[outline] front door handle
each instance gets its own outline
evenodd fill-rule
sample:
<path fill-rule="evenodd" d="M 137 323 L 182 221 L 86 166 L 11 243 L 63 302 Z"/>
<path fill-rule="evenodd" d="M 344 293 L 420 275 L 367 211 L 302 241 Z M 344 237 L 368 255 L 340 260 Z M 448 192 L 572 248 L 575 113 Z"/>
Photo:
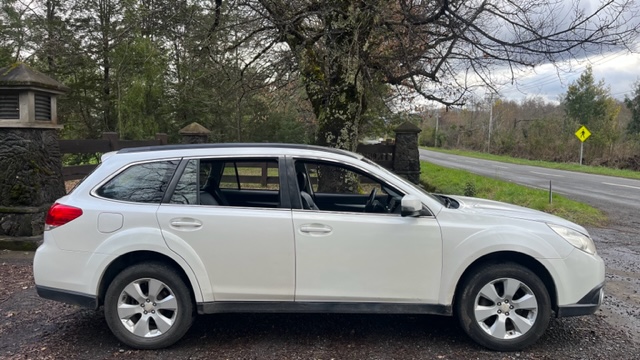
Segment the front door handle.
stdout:
<path fill-rule="evenodd" d="M 307 233 L 326 234 L 332 232 L 332 228 L 328 226 L 320 224 L 305 224 L 300 226 L 300 231 L 303 233 Z"/>

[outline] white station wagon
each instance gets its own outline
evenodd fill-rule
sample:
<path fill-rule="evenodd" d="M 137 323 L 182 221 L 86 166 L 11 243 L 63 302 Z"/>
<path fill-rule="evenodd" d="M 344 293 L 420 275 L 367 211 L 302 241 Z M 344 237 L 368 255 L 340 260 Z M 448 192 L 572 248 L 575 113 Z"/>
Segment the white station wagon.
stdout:
<path fill-rule="evenodd" d="M 290 144 L 208 144 L 136 148 L 105 154 L 99 167 L 72 191 L 53 205 L 47 215 L 43 242 L 34 258 L 34 276 L 38 294 L 45 298 L 96 308 L 103 305 L 107 323 L 118 340 L 134 348 L 151 349 L 166 347 L 178 341 L 189 328 L 196 314 L 235 312 L 434 314 L 456 316 L 465 332 L 475 341 L 491 350 L 514 351 L 536 342 L 547 328 L 552 313 L 558 317 L 593 314 L 603 298 L 604 264 L 585 228 L 555 216 L 517 206 L 482 199 L 430 194 L 357 154 L 336 149 Z"/>

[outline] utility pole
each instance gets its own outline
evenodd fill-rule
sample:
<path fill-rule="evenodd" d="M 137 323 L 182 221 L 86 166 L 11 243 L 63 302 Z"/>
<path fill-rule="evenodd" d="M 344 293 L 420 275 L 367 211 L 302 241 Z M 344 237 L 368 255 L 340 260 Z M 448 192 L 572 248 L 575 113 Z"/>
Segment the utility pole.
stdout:
<path fill-rule="evenodd" d="M 491 138 L 492 129 L 493 117 L 493 93 L 491 93 L 490 98 L 490 115 L 489 124 L 488 139 L 487 150 L 488 154 L 490 152 Z"/>
<path fill-rule="evenodd" d="M 438 147 L 438 137 L 439 119 L 439 111 L 436 110 L 435 117 L 436 119 L 435 132 L 434 147 Z"/>

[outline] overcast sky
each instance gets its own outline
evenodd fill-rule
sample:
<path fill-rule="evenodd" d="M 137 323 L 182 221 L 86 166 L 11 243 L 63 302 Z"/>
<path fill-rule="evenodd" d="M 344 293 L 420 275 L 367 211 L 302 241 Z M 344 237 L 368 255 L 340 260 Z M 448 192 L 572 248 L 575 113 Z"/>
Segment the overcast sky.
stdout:
<path fill-rule="evenodd" d="M 625 95 L 632 96 L 634 85 L 640 78 L 640 54 L 630 54 L 626 51 L 606 55 L 592 56 L 588 60 L 574 61 L 566 67 L 570 70 L 559 70 L 551 65 L 542 65 L 529 72 L 518 77 L 518 84 L 502 86 L 500 90 L 500 96 L 506 99 L 519 100 L 527 97 L 540 96 L 549 101 L 558 101 L 558 97 L 565 94 L 570 84 L 578 79 L 589 64 L 591 64 L 595 81 L 604 80 L 605 86 L 610 87 L 610 94 L 617 99 L 622 100 Z"/>

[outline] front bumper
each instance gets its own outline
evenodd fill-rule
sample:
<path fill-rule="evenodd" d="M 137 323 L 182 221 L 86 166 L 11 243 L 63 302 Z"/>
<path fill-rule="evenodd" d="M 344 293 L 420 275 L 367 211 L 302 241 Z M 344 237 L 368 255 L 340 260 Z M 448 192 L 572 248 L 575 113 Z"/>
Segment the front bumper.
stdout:
<path fill-rule="evenodd" d="M 604 283 L 602 283 L 589 292 L 575 304 L 559 306 L 556 312 L 556 317 L 563 317 L 580 316 L 594 314 L 598 309 L 602 303 L 604 295 Z"/>

